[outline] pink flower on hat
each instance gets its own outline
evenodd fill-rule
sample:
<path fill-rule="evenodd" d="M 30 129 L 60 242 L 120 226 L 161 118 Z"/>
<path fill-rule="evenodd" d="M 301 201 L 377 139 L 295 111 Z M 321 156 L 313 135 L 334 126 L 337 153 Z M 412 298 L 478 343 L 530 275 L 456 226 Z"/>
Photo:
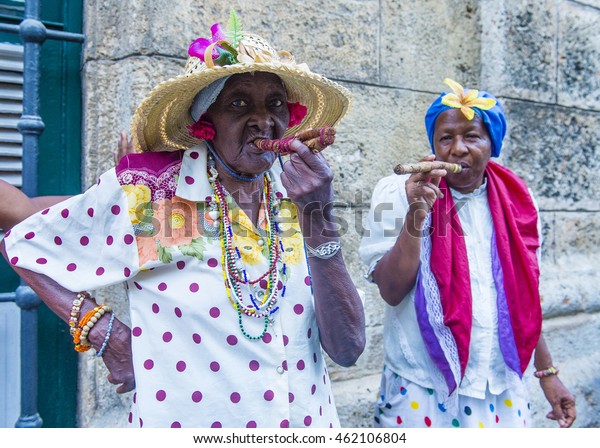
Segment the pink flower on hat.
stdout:
<path fill-rule="evenodd" d="M 187 127 L 190 135 L 199 139 L 204 140 L 214 140 L 216 133 L 213 123 L 209 120 L 205 112 L 196 123 Z"/>
<path fill-rule="evenodd" d="M 188 55 L 200 58 L 204 63 L 204 55 L 207 48 L 211 45 L 219 41 L 226 40 L 226 35 L 222 28 L 220 24 L 216 23 L 211 26 L 212 38 L 198 38 L 192 43 L 188 49 Z M 218 45 L 215 45 L 212 51 L 212 56 L 213 60 L 219 58 L 219 53 L 217 50 Z"/>
<path fill-rule="evenodd" d="M 290 115 L 288 127 L 292 127 L 300 124 L 305 117 L 307 113 L 307 107 L 303 105 L 298 102 L 294 103 L 288 103 L 287 103 Z"/>

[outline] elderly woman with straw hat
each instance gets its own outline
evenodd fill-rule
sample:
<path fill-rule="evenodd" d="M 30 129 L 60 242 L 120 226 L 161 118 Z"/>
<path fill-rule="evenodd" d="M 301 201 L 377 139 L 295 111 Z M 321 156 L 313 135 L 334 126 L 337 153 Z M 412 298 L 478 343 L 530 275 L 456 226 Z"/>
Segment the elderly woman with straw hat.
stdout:
<path fill-rule="evenodd" d="M 385 356 L 380 395 L 375 407 L 375 426 L 426 427 L 525 427 L 532 425 L 528 397 L 523 377 L 534 352 L 535 374 L 552 408 L 548 415 L 563 427 L 571 426 L 576 416 L 575 400 L 561 382 L 541 333 L 542 314 L 539 291 L 539 253 L 541 234 L 537 207 L 526 184 L 511 171 L 490 159 L 499 156 L 507 126 L 504 112 L 498 100 L 488 92 L 464 88 L 450 79 L 445 79 L 452 91 L 441 93 L 430 106 L 425 117 L 426 131 L 434 154 L 425 157 L 421 164 L 434 168 L 401 176 L 394 174 L 381 180 L 374 190 L 369 223 L 370 235 L 363 238 L 360 249 L 361 258 L 369 266 L 368 277 L 376 283 L 387 306 L 384 324 Z M 437 169 L 435 160 L 458 165 L 458 170 Z M 384 215 L 376 213 L 381 203 L 388 203 Z"/>
<path fill-rule="evenodd" d="M 275 51 L 263 38 L 242 32 L 238 18 L 233 11 L 226 31 L 214 24 L 211 38 L 198 39 L 190 47 L 185 73 L 158 85 L 139 106 L 132 121 L 132 138 L 138 153 L 125 156 L 116 168 L 102 175 L 96 185 L 83 194 L 38 213 L 16 227 L 5 237 L 7 259 L 48 305 L 69 324 L 76 351 L 94 350 L 105 362 L 118 393 L 135 389 L 129 423 L 137 427 L 337 427 L 339 423 L 322 348 L 338 365 L 351 366 L 365 349 L 364 316 L 361 299 L 346 269 L 332 215 L 332 172 L 323 157 L 292 137 L 304 130 L 336 126 L 350 107 L 349 91 L 295 61 L 289 53 Z M 131 326 L 125 325 L 106 304 L 97 304 L 87 291 L 123 281 L 128 287 Z M 286 136 L 290 155 L 285 162 L 279 153 L 258 149 L 256 139 L 279 139 Z"/>

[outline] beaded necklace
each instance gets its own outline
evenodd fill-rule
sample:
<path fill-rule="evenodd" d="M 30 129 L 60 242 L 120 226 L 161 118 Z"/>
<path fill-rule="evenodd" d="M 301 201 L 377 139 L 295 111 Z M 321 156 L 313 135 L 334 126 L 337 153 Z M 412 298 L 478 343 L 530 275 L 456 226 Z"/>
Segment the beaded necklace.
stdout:
<path fill-rule="evenodd" d="M 265 207 L 266 233 L 265 243 L 268 247 L 269 261 L 267 271 L 255 279 L 250 279 L 239 249 L 235 243 L 231 220 L 229 214 L 229 207 L 226 200 L 227 193 L 223 185 L 219 182 L 214 160 L 210 158 L 208 163 L 209 181 L 213 189 L 213 196 L 209 205 L 211 218 L 217 219 L 220 230 L 220 240 L 222 251 L 221 259 L 223 278 L 228 299 L 238 314 L 238 322 L 242 335 L 251 340 L 257 340 L 262 339 L 268 328 L 269 323 L 273 324 L 273 315 L 279 308 L 277 304 L 279 296 L 279 272 L 278 265 L 281 264 L 282 272 L 285 276 L 286 264 L 282 258 L 284 251 L 283 245 L 279 237 L 279 230 L 277 221 L 275 217 L 279 210 L 279 202 L 273 190 L 269 174 L 265 172 L 263 194 Z M 254 336 L 249 334 L 245 329 L 243 323 L 243 315 L 264 320 L 264 326 L 261 334 Z M 244 299 L 244 288 L 247 292 L 249 302 Z M 280 297 L 283 298 L 285 294 L 285 286 L 283 286 Z M 266 287 L 262 286 L 266 281 Z"/>

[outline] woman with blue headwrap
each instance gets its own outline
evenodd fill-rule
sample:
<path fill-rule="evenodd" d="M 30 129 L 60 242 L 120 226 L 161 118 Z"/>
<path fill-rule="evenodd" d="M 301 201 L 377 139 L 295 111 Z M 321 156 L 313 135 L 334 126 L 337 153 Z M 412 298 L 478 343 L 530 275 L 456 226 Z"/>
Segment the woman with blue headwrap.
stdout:
<path fill-rule="evenodd" d="M 546 417 L 556 420 L 562 428 L 571 426 L 576 416 L 575 400 L 559 379 L 541 332 L 542 315 L 539 292 L 539 252 L 541 236 L 537 206 L 526 184 L 511 171 L 489 159 L 499 156 L 507 127 L 504 112 L 498 100 L 487 92 L 463 88 L 456 82 L 446 79 L 453 92 L 441 94 L 430 106 L 424 120 L 433 155 L 424 157 L 425 162 L 437 160 L 461 165 L 459 173 L 439 169 L 402 176 L 393 175 L 380 180 L 373 193 L 368 233 L 361 242 L 360 256 L 369 267 L 368 277 L 376 284 L 387 306 L 384 323 L 384 364 L 380 395 L 375 407 L 375 427 L 531 427 L 528 394 L 522 377 L 533 355 L 536 375 L 552 408 Z"/>

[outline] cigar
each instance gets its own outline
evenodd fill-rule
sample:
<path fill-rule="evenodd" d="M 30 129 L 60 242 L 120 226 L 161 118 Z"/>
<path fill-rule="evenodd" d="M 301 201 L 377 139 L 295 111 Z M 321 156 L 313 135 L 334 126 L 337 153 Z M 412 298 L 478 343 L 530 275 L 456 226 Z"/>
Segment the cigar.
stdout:
<path fill-rule="evenodd" d="M 316 154 L 335 142 L 335 128 L 331 127 L 325 127 L 316 129 L 309 129 L 295 134 L 295 135 L 281 139 L 276 139 L 272 140 L 259 138 L 254 140 L 254 144 L 259 148 L 266 151 L 272 151 L 282 155 L 286 155 L 292 153 L 290 146 L 291 142 L 298 139 Z"/>
<path fill-rule="evenodd" d="M 439 161 L 433 161 L 431 162 L 422 162 L 407 164 L 401 164 L 397 165 L 394 169 L 394 173 L 399 175 L 403 174 L 422 173 L 431 171 L 437 169 L 444 169 L 450 173 L 458 173 L 462 171 L 462 166 L 458 164 Z"/>

